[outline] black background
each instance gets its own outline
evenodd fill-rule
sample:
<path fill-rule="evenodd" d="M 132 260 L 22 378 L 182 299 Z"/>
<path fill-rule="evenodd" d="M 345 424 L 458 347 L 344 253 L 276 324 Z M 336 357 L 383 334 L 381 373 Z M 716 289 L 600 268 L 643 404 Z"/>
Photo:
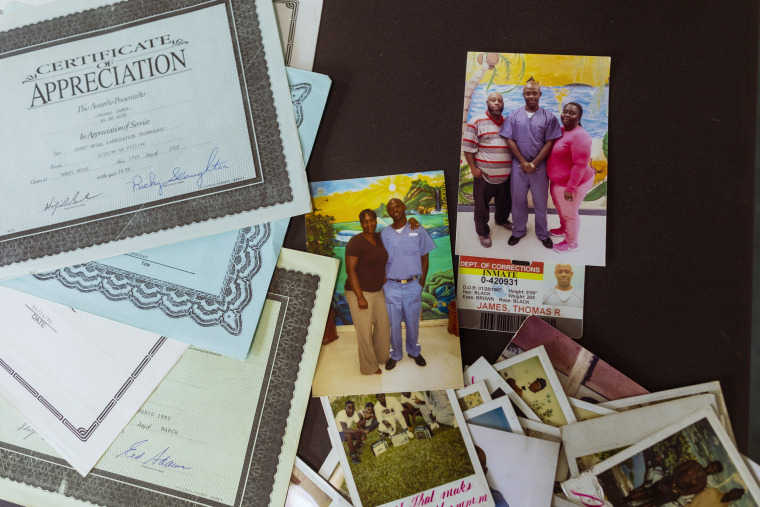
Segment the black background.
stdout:
<path fill-rule="evenodd" d="M 325 0 L 313 71 L 328 75 L 334 82 L 307 171 L 310 182 L 443 169 L 451 204 L 457 188 L 466 57 L 467 51 L 563 54 L 611 56 L 607 246 L 607 266 L 586 269 L 583 345 L 652 392 L 714 380 L 721 382 L 740 449 L 746 453 L 748 439 L 756 89 L 759 6 L 755 1 L 659 1 L 425 2 Z M 325 431 L 326 423 L 317 399 L 311 400 L 298 454 L 310 465 L 318 468 L 330 448 Z M 512 335 L 503 333 L 462 330 L 462 360 L 469 365 L 482 354 L 493 362 Z M 305 241 L 303 216 L 292 219 L 284 246 L 304 250 Z M 457 211 L 452 204 L 449 211 L 453 239 Z"/>

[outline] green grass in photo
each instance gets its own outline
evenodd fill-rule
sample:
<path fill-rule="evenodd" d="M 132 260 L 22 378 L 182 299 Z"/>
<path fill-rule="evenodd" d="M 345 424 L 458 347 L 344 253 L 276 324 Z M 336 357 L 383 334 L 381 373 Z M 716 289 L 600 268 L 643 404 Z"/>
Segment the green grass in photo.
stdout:
<path fill-rule="evenodd" d="M 433 438 L 425 440 L 411 439 L 409 443 L 395 448 L 388 439 L 389 449 L 375 458 L 370 446 L 380 439 L 380 433 L 376 430 L 370 433 L 367 440 L 358 453 L 361 460 L 360 464 L 349 463 L 362 503 L 366 507 L 376 506 L 461 479 L 475 473 L 459 430 L 451 427 L 442 426 L 433 432 Z M 344 449 L 348 456 L 346 443 Z"/>

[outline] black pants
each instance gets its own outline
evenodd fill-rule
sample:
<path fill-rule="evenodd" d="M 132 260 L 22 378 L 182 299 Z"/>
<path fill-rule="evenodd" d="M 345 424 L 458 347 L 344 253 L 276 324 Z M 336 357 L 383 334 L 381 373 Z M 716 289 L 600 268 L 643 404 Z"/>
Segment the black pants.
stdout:
<path fill-rule="evenodd" d="M 478 236 L 488 236 L 491 232 L 488 224 L 490 216 L 489 202 L 493 197 L 495 205 L 495 224 L 500 225 L 507 224 L 511 209 L 512 202 L 510 188 L 510 179 L 498 184 L 492 184 L 487 182 L 482 178 L 474 178 L 473 187 L 473 196 L 475 208 L 474 215 L 475 228 Z"/>

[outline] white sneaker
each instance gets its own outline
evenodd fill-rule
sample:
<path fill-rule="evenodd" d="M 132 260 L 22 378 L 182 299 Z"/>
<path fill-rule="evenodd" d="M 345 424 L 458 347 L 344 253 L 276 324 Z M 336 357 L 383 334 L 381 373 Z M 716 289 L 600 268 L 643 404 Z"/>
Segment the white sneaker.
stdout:
<path fill-rule="evenodd" d="M 440 428 L 440 426 L 437 422 L 433 422 L 430 426 L 431 431 L 432 430 L 435 430 L 439 428 Z"/>
<path fill-rule="evenodd" d="M 407 437 L 411 439 L 415 438 L 414 433 L 412 431 L 408 430 L 406 432 Z"/>

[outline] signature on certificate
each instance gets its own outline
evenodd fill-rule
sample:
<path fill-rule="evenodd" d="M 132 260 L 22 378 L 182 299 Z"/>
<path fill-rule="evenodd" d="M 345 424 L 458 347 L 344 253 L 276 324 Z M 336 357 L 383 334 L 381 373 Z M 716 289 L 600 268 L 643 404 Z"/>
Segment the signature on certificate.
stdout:
<path fill-rule="evenodd" d="M 132 186 L 132 191 L 135 192 L 157 187 L 159 196 L 163 196 L 163 189 L 165 185 L 174 182 L 183 181 L 189 179 L 194 179 L 197 187 L 202 187 L 204 183 L 204 177 L 209 173 L 229 168 L 226 161 L 221 160 L 218 155 L 218 147 L 215 147 L 211 152 L 205 167 L 203 170 L 191 173 L 180 167 L 174 167 L 171 177 L 163 181 L 152 171 L 145 177 L 142 175 L 135 175 L 127 184 Z"/>
<path fill-rule="evenodd" d="M 21 439 L 24 440 L 36 434 L 37 433 L 32 427 L 25 423 L 16 430 L 18 431 L 27 434 Z"/>
<path fill-rule="evenodd" d="M 63 198 L 62 200 L 53 196 L 42 211 L 46 212 L 50 211 L 52 217 L 59 208 L 66 208 L 92 200 L 103 194 L 101 193 L 92 196 L 89 192 L 80 197 L 80 191 L 76 191 L 73 196 Z"/>
<path fill-rule="evenodd" d="M 149 464 L 171 469 L 182 469 L 187 470 L 193 467 L 182 465 L 172 460 L 169 452 L 169 447 L 150 457 L 146 457 L 146 452 L 152 454 L 142 449 L 143 444 L 145 444 L 149 441 L 146 439 L 131 444 L 129 448 L 115 456 L 117 459 L 121 457 L 141 462 L 143 464 Z"/>

